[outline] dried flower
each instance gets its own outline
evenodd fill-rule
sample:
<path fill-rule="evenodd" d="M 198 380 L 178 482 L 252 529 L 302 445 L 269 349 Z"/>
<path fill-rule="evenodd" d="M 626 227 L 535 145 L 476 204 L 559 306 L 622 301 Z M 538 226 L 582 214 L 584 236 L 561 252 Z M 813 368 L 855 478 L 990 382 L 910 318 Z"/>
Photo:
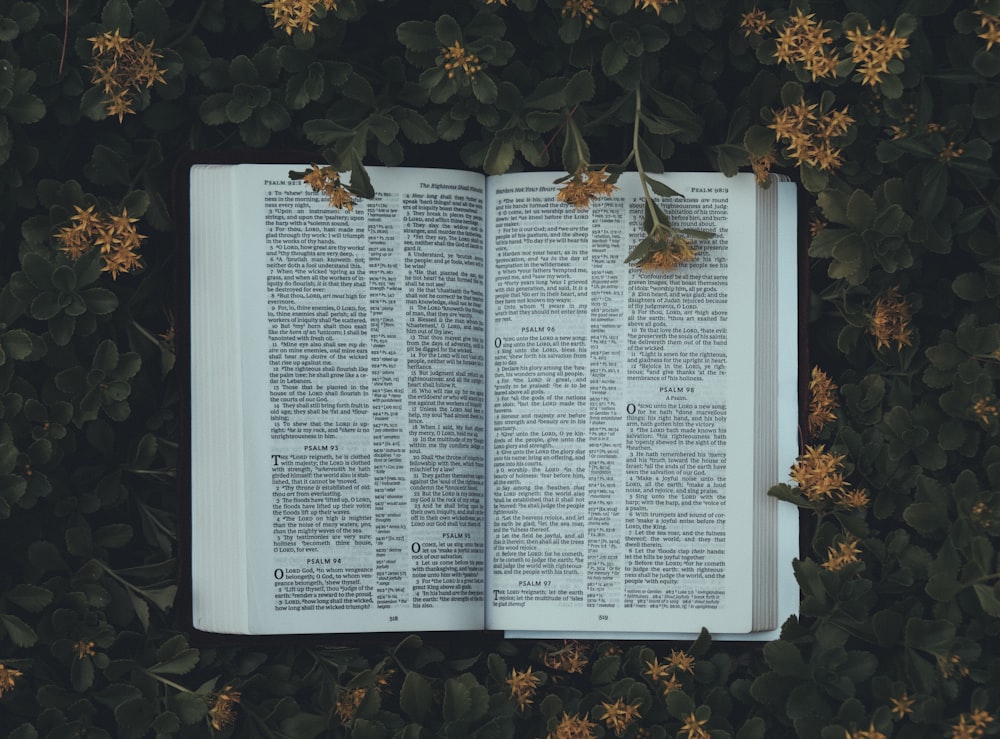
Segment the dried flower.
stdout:
<path fill-rule="evenodd" d="M 681 0 L 635 0 L 634 7 L 643 9 L 652 8 L 658 16 L 663 5 L 678 4 Z"/>
<path fill-rule="evenodd" d="M 850 564 L 858 561 L 858 556 L 860 552 L 857 539 L 848 534 L 845 539 L 828 548 L 826 560 L 821 567 L 830 571 L 838 571 Z"/>
<path fill-rule="evenodd" d="M 912 331 L 910 325 L 910 307 L 908 302 L 900 295 L 898 287 L 892 287 L 876 299 L 869 321 L 868 331 L 876 338 L 876 348 L 879 349 L 890 346 L 890 342 L 895 342 L 897 350 L 912 344 Z"/>
<path fill-rule="evenodd" d="M 822 444 L 817 446 L 806 446 L 806 452 L 798 457 L 791 470 L 790 476 L 796 482 L 805 498 L 811 502 L 816 502 L 833 497 L 833 492 L 839 492 L 845 489 L 842 463 L 845 457 L 827 452 Z"/>
<path fill-rule="evenodd" d="M 654 235 L 654 248 L 647 255 L 637 262 L 637 266 L 645 270 L 654 270 L 671 271 L 686 262 L 693 260 L 697 253 L 691 241 L 668 228 L 663 228 Z"/>
<path fill-rule="evenodd" d="M 117 117 L 120 123 L 126 114 L 134 113 L 133 105 L 136 97 L 142 90 L 150 88 L 157 82 L 165 83 L 164 70 L 160 69 L 156 60 L 163 57 L 161 53 L 154 50 L 152 42 L 145 45 L 134 38 L 122 36 L 117 30 L 88 38 L 91 43 L 93 63 L 89 68 L 92 72 L 91 82 L 101 87 L 105 96 L 108 117 Z"/>
<path fill-rule="evenodd" d="M 675 675 L 671 675 L 669 679 L 663 682 L 662 686 L 663 696 L 665 697 L 669 696 L 672 692 L 682 689 L 682 685 Z"/>
<path fill-rule="evenodd" d="M 647 669 L 644 673 L 647 675 L 655 682 L 667 677 L 668 675 L 672 674 L 672 667 L 668 664 L 660 665 L 658 658 L 656 656 L 652 662 L 646 661 Z"/>
<path fill-rule="evenodd" d="M 958 723 L 952 726 L 952 739 L 971 739 L 980 737 L 984 735 L 988 724 L 995 720 L 986 709 L 977 709 L 967 716 L 965 713 L 960 715 Z"/>
<path fill-rule="evenodd" d="M 315 14 L 320 5 L 328 12 L 337 11 L 337 0 L 273 0 L 263 6 L 271 12 L 274 21 L 274 28 L 283 28 L 289 36 L 296 30 L 306 33 L 312 32 L 318 24 L 315 20 Z"/>
<path fill-rule="evenodd" d="M 751 158 L 751 166 L 755 176 L 755 180 L 758 185 L 762 185 L 769 181 L 771 169 L 776 160 L 776 153 L 773 146 L 764 156 Z"/>
<path fill-rule="evenodd" d="M 668 665 L 678 671 L 692 673 L 693 675 L 695 662 L 694 657 L 682 650 L 671 650 Z"/>
<path fill-rule="evenodd" d="M 708 739 L 710 735 L 703 727 L 707 722 L 708 719 L 698 719 L 695 713 L 691 712 L 685 719 L 681 730 L 687 732 L 687 739 Z"/>
<path fill-rule="evenodd" d="M 550 668 L 570 673 L 582 673 L 584 667 L 588 662 L 583 645 L 576 641 L 565 641 L 562 648 L 545 652 L 541 657 L 543 664 Z"/>
<path fill-rule="evenodd" d="M 980 10 L 976 10 L 975 13 L 980 16 L 980 25 L 983 30 L 976 36 L 987 41 L 987 51 L 991 50 L 994 43 L 1000 44 L 1000 17 L 994 15 L 985 11 Z"/>
<path fill-rule="evenodd" d="M 814 14 L 805 15 L 799 8 L 778 32 L 776 39 L 776 57 L 779 62 L 787 64 L 800 63 L 810 73 L 813 80 L 836 76 L 836 67 L 839 60 L 837 51 L 833 48 L 833 41 L 829 35 L 830 30 L 824 27 L 822 23 L 814 20 Z"/>
<path fill-rule="evenodd" d="M 330 205 L 338 209 L 345 208 L 349 211 L 353 210 L 354 203 L 351 198 L 350 192 L 343 186 L 339 172 L 328 166 L 320 167 L 312 163 L 310 170 L 306 172 L 302 179 L 315 192 L 323 191 L 328 197 Z"/>
<path fill-rule="evenodd" d="M 11 668 L 6 667 L 3 663 L 0 663 L 0 697 L 15 687 L 16 679 L 24 674 L 21 671 Z"/>
<path fill-rule="evenodd" d="M 548 734 L 547 739 L 594 739 L 594 734 L 592 730 L 597 726 L 585 718 L 581 718 L 577 713 L 570 717 L 567 712 L 563 712 L 563 716 L 552 732 Z"/>
<path fill-rule="evenodd" d="M 945 679 L 961 676 L 965 677 L 969 676 L 970 672 L 968 668 L 963 664 L 959 655 L 954 654 L 948 655 L 938 655 L 936 659 L 939 670 Z"/>
<path fill-rule="evenodd" d="M 775 131 L 776 140 L 786 144 L 788 154 L 797 161 L 799 165 L 806 164 L 827 171 L 835 170 L 842 162 L 840 149 L 834 146 L 833 139 L 844 135 L 856 120 L 848 114 L 848 107 L 827 111 L 822 117 L 816 114 L 817 105 L 800 101 L 794 104 L 773 112 L 774 120 L 768 127 Z"/>
<path fill-rule="evenodd" d="M 540 677 L 532 672 L 530 665 L 527 670 L 519 673 L 516 669 L 512 669 L 511 674 L 505 681 L 510 690 L 512 698 L 514 698 L 521 710 L 526 710 L 528 706 L 532 704 L 535 692 L 540 682 Z"/>
<path fill-rule="evenodd" d="M 1000 411 L 998 411 L 997 400 L 996 396 L 991 395 L 977 397 L 973 402 L 971 408 L 971 413 L 975 419 L 979 421 L 984 426 L 988 427 L 996 423 Z"/>
<path fill-rule="evenodd" d="M 569 15 L 572 17 L 581 16 L 586 26 L 590 26 L 598 11 L 594 5 L 594 0 L 566 0 L 562 9 L 562 15 Z"/>
<path fill-rule="evenodd" d="M 836 496 L 836 503 L 838 507 L 849 509 L 858 509 L 867 507 L 871 501 L 870 496 L 866 489 L 862 488 L 839 491 Z"/>
<path fill-rule="evenodd" d="M 77 660 L 81 660 L 88 656 L 92 656 L 95 654 L 94 649 L 95 643 L 92 641 L 86 641 L 80 640 L 73 645 L 73 650 Z"/>
<path fill-rule="evenodd" d="M 818 434 L 827 423 L 831 423 L 837 419 L 836 410 L 839 406 L 835 394 L 838 388 L 826 373 L 814 366 L 811 372 L 809 387 L 810 399 L 809 399 L 807 424 L 810 435 L 814 436 Z"/>
<path fill-rule="evenodd" d="M 904 692 L 899 698 L 894 697 L 890 699 L 892 706 L 891 713 L 901 719 L 908 715 L 913 711 L 914 699 Z"/>
<path fill-rule="evenodd" d="M 335 712 L 337 716 L 343 724 L 348 724 L 352 722 L 359 707 L 367 694 L 367 688 L 363 687 L 342 690 L 337 700 L 335 707 Z"/>
<path fill-rule="evenodd" d="M 240 703 L 241 693 L 232 689 L 232 686 L 227 685 L 220 691 L 213 695 L 213 703 L 209 710 L 209 717 L 213 728 L 218 731 L 235 722 L 236 716 L 236 704 Z"/>
<path fill-rule="evenodd" d="M 866 730 L 856 730 L 852 733 L 847 735 L 847 739 L 887 739 L 886 735 L 875 729 L 873 722 L 870 722 L 869 728 Z"/>
<path fill-rule="evenodd" d="M 74 205 L 76 212 L 71 218 L 71 225 L 62 227 L 53 237 L 61 244 L 59 249 L 75 260 L 94 249 L 98 250 L 104 263 L 101 271 L 109 272 L 114 280 L 120 274 L 127 273 L 141 266 L 138 250 L 146 236 L 139 233 L 134 225 L 139 219 L 130 217 L 125 207 L 118 216 L 95 212 L 94 205 L 84 209 Z"/>
<path fill-rule="evenodd" d="M 483 67 L 480 58 L 466 49 L 457 40 L 449 47 L 444 47 L 440 50 L 444 58 L 444 68 L 449 78 L 454 78 L 458 70 L 462 71 L 467 78 L 471 80 Z"/>
<path fill-rule="evenodd" d="M 641 716 L 638 710 L 638 706 L 625 702 L 623 698 L 619 698 L 613 703 L 603 702 L 601 703 L 604 713 L 602 719 L 608 727 L 614 730 L 617 736 L 621 736 L 630 725 Z"/>
<path fill-rule="evenodd" d="M 856 65 L 863 85 L 874 86 L 882 81 L 882 75 L 889 71 L 889 63 L 894 59 L 903 59 L 910 40 L 895 35 L 895 29 L 887 33 L 884 23 L 878 30 L 873 32 L 870 26 L 864 31 L 860 29 L 849 29 L 844 33 L 851 45 L 851 58 Z"/>
<path fill-rule="evenodd" d="M 590 170 L 587 165 L 582 165 L 573 175 L 571 179 L 557 192 L 557 200 L 567 203 L 581 209 L 588 207 L 593 199 L 599 196 L 610 196 L 617 187 L 609 182 L 606 165 L 599 170 Z"/>
<path fill-rule="evenodd" d="M 748 37 L 754 34 L 758 35 L 762 35 L 769 30 L 774 21 L 768 18 L 766 12 L 755 7 L 753 9 L 743 14 L 741 18 L 740 28 L 744 29 L 744 35 Z"/>

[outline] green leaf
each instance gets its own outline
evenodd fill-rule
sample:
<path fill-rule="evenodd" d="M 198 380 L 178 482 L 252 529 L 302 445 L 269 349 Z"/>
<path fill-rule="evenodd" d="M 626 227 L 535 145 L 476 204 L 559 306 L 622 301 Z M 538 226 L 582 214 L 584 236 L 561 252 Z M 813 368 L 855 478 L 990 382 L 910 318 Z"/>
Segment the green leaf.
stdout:
<path fill-rule="evenodd" d="M 29 124 L 38 122 L 45 116 L 46 108 L 42 100 L 36 96 L 28 93 L 21 93 L 13 96 L 3 108 L 3 112 L 13 121 L 23 124 Z"/>
<path fill-rule="evenodd" d="M 394 141 L 399 131 L 399 127 L 395 120 L 386 115 L 378 114 L 372 114 L 367 118 L 365 122 L 378 140 L 385 144 L 388 144 Z"/>
<path fill-rule="evenodd" d="M 410 671 L 404 680 L 400 693 L 400 707 L 409 717 L 418 722 L 423 722 L 431 709 L 433 702 L 433 693 L 430 683 L 416 671 Z"/>
<path fill-rule="evenodd" d="M 450 15 L 444 14 L 437 19 L 434 25 L 434 31 L 437 39 L 441 46 L 447 47 L 462 41 L 462 32 L 460 27 L 456 20 Z"/>
<path fill-rule="evenodd" d="M 427 21 L 407 21 L 400 24 L 396 30 L 397 39 L 410 51 L 425 52 L 439 49 L 441 45 L 435 33 L 434 23 Z"/>
<path fill-rule="evenodd" d="M 33 646 L 37 640 L 37 636 L 34 630 L 19 618 L 13 615 L 0 613 L 0 624 L 6 632 L 7 635 L 16 646 L 24 648 Z"/>
<path fill-rule="evenodd" d="M 392 114 L 399 126 L 404 136 L 411 141 L 418 144 L 429 144 L 435 142 L 438 137 L 434 129 L 422 114 L 414 110 L 407 108 L 398 107 L 393 110 Z"/>
<path fill-rule="evenodd" d="M 607 655 L 597 660 L 594 664 L 591 673 L 591 679 L 594 685 L 603 685 L 611 682 L 617 675 L 621 665 L 621 658 L 616 655 Z"/>
<path fill-rule="evenodd" d="M 133 534 L 132 526 L 122 523 L 120 524 L 110 524 L 97 528 L 93 533 L 93 543 L 99 546 L 110 548 L 120 548 L 129 542 L 132 538 Z"/>
<path fill-rule="evenodd" d="M 694 703 L 687 693 L 681 690 L 673 690 L 666 698 L 667 709 L 671 716 L 679 720 L 684 720 L 691 714 L 695 712 L 695 707 Z"/>
<path fill-rule="evenodd" d="M 847 203 L 847 223 L 860 231 L 871 227 L 874 221 L 877 211 L 874 201 L 868 194 L 858 188 L 852 194 Z"/>
<path fill-rule="evenodd" d="M 84 657 L 81 659 L 74 659 L 70 667 L 70 676 L 73 689 L 77 692 L 82 693 L 87 691 L 92 687 L 95 673 L 93 661 L 90 657 Z"/>
<path fill-rule="evenodd" d="M 514 160 L 515 148 L 511 142 L 494 137 L 489 146 L 486 153 L 483 166 L 484 171 L 489 175 L 493 175 L 502 174 L 508 170 Z"/>
<path fill-rule="evenodd" d="M 622 71 L 628 63 L 628 55 L 623 46 L 618 41 L 610 40 L 604 46 L 601 56 L 601 63 L 602 69 L 606 75 L 610 77 L 615 75 Z"/>
<path fill-rule="evenodd" d="M 1000 618 L 1000 594 L 996 585 L 992 587 L 983 583 L 976 583 L 973 587 L 982 608 L 989 615 L 995 618 Z"/>
<path fill-rule="evenodd" d="M 145 734 L 159 713 L 154 703 L 143 696 L 126 701 L 118 705 L 114 712 L 120 732 L 119 737 L 139 737 Z"/>
<path fill-rule="evenodd" d="M 496 84 L 490 76 L 483 71 L 472 76 L 471 81 L 472 90 L 474 95 L 479 102 L 486 105 L 493 104 L 497 98 L 497 88 Z"/>
<path fill-rule="evenodd" d="M 7 599 L 29 612 L 36 613 L 41 611 L 53 601 L 53 592 L 47 589 L 36 585 L 24 583 L 19 583 L 6 592 Z"/>
<path fill-rule="evenodd" d="M 443 714 L 446 721 L 451 722 L 470 718 L 472 706 L 472 698 L 469 688 L 462 682 L 457 679 L 451 678 L 445 682 L 443 705 Z"/>
<path fill-rule="evenodd" d="M 101 21 L 106 30 L 112 31 L 118 29 L 123 37 L 131 34 L 132 12 L 127 0 L 109 0 L 105 5 L 101 17 Z"/>
<path fill-rule="evenodd" d="M 791 677 L 808 677 L 809 670 L 798 648 L 792 643 L 780 640 L 776 640 L 766 644 L 763 649 L 763 655 L 769 666 L 779 675 Z"/>
<path fill-rule="evenodd" d="M 113 312 L 118 306 L 118 298 L 112 291 L 102 288 L 88 288 L 80 292 L 80 296 L 84 299 L 88 312 L 98 315 L 107 315 Z"/>
<path fill-rule="evenodd" d="M 33 343 L 30 336 L 26 331 L 20 329 L 16 329 L 4 333 L 0 339 L 0 345 L 9 358 L 16 360 L 20 360 L 27 357 L 31 354 L 33 347 Z"/>
<path fill-rule="evenodd" d="M 593 98 L 596 90 L 596 85 L 592 74 L 587 70 L 581 70 L 575 74 L 570 79 L 564 88 L 565 102 L 566 106 L 573 106 L 579 103 L 588 101 Z"/>
<path fill-rule="evenodd" d="M 663 197 L 684 197 L 683 195 L 659 180 L 647 176 L 646 181 L 654 193 Z M 712 234 L 709 234 L 708 238 L 710 238 Z"/>

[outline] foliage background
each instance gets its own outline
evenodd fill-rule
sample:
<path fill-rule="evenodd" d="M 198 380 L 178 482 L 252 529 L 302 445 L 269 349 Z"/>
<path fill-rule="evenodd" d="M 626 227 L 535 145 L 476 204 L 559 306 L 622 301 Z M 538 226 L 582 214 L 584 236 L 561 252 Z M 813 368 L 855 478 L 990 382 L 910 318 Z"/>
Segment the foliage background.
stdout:
<path fill-rule="evenodd" d="M 1000 685 L 998 561 L 998 278 L 997 185 L 992 143 L 1000 136 L 1000 2 L 760 2 L 722 0 L 497 0 L 341 0 L 325 4 L 208 0 L 196 5 L 165 0 L 0 0 L 0 547 L 0 731 L 15 738 L 85 736 L 404 736 L 965 737 L 997 734 Z M 513 643 L 495 637 L 245 646 L 192 646 L 171 612 L 176 589 L 175 471 L 179 422 L 172 325 L 173 223 L 169 189 L 171 165 L 184 151 L 244 147 L 319 148 L 336 169 L 353 170 L 352 195 L 366 195 L 361 163 L 475 167 L 491 172 L 538 167 L 578 174 L 605 164 L 640 166 L 651 179 L 663 168 L 782 169 L 800 177 L 815 226 L 809 240 L 811 360 L 830 377 L 813 409 L 827 420 L 802 431 L 813 452 L 774 493 L 807 508 L 817 521 L 810 556 L 794 564 L 803 592 L 802 616 L 762 649 L 712 643 L 707 634 L 691 645 Z M 693 235 L 667 230 L 640 246 L 639 262 Z M 305 11 L 305 31 L 274 28 L 274 13 Z"/>

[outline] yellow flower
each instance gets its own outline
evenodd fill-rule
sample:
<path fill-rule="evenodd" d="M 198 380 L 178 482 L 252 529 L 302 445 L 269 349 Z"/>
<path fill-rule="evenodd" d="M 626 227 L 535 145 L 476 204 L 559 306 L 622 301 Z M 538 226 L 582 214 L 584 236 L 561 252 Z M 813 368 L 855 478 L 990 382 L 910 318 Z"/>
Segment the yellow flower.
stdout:
<path fill-rule="evenodd" d="M 676 675 L 671 675 L 669 679 L 664 682 L 662 688 L 664 697 L 668 696 L 673 692 L 682 688 L 681 682 L 677 679 Z"/>
<path fill-rule="evenodd" d="M 951 654 L 947 655 L 938 655 L 936 658 L 937 665 L 943 677 L 947 679 L 958 676 L 965 677 L 969 676 L 970 672 L 966 666 L 962 664 L 960 656 L 956 654 Z"/>
<path fill-rule="evenodd" d="M 218 731 L 235 722 L 236 716 L 236 705 L 240 702 L 241 696 L 240 692 L 235 691 L 228 685 L 213 695 L 213 703 L 209 710 L 209 717 L 213 728 Z"/>
<path fill-rule="evenodd" d="M 997 403 L 997 398 L 992 395 L 982 396 L 975 399 L 972 405 L 971 410 L 972 415 L 982 424 L 987 427 L 995 423 L 999 414 Z"/>
<path fill-rule="evenodd" d="M 319 167 L 315 164 L 311 164 L 311 169 L 304 174 L 302 180 L 311 187 L 314 192 L 323 191 L 328 197 L 330 206 L 340 209 L 345 208 L 349 211 L 353 210 L 354 203 L 348 190 L 343 186 L 339 172 L 328 166 Z"/>
<path fill-rule="evenodd" d="M 875 729 L 872 721 L 867 730 L 857 730 L 848 735 L 848 739 L 887 739 L 886 735 Z"/>
<path fill-rule="evenodd" d="M 669 664 L 665 665 L 661 665 L 658 660 L 658 657 L 654 657 L 653 662 L 645 661 L 648 669 L 644 672 L 655 682 L 671 674 L 671 668 Z"/>
<path fill-rule="evenodd" d="M 987 41 L 987 51 L 991 50 L 994 43 L 1000 44 L 1000 18 L 984 11 L 976 10 L 975 13 L 980 16 L 980 24 L 983 32 L 977 35 L 977 37 Z"/>
<path fill-rule="evenodd" d="M 538 675 L 532 674 L 532 668 L 529 666 L 527 670 L 519 673 L 516 669 L 512 669 L 511 674 L 505 681 L 509 688 L 512 696 L 516 701 L 521 710 L 526 710 L 528 706 L 532 704 L 535 691 L 540 683 L 540 679 Z"/>
<path fill-rule="evenodd" d="M 15 687 L 17 677 L 23 676 L 22 672 L 13 668 L 8 668 L 2 663 L 0 663 L 0 697 Z"/>
<path fill-rule="evenodd" d="M 849 564 L 857 562 L 860 551 L 858 544 L 858 540 L 848 534 L 845 539 L 834 546 L 828 547 L 827 560 L 823 563 L 822 567 L 830 571 L 839 571 Z"/>
<path fill-rule="evenodd" d="M 583 645 L 576 641 L 565 641 L 563 646 L 559 649 L 545 652 L 541 657 L 543 664 L 550 668 L 571 673 L 582 673 L 588 661 Z"/>
<path fill-rule="evenodd" d="M 162 58 L 162 54 L 154 50 L 152 42 L 144 45 L 135 38 L 121 36 L 118 29 L 88 39 L 91 43 L 93 63 L 90 67 L 92 73 L 91 81 L 100 87 L 107 97 L 106 106 L 109 117 L 117 117 L 121 123 L 125 115 L 134 113 L 133 103 L 140 90 L 152 87 L 156 82 L 165 83 L 164 70 L 160 69 L 156 60 Z"/>
<path fill-rule="evenodd" d="M 73 645 L 73 650 L 78 660 L 81 660 L 88 656 L 92 656 L 95 654 L 94 649 L 95 643 L 92 641 L 86 641 L 80 640 Z"/>
<path fill-rule="evenodd" d="M 335 707 L 335 712 L 340 720 L 344 724 L 348 724 L 352 722 L 359 707 L 367 693 L 367 688 L 361 687 L 342 690 L 337 700 Z"/>
<path fill-rule="evenodd" d="M 664 230 L 656 235 L 655 241 L 658 246 L 638 262 L 637 266 L 645 270 L 655 270 L 670 271 L 685 263 L 694 259 L 697 253 L 690 240 L 668 230 Z"/>
<path fill-rule="evenodd" d="M 800 8 L 778 32 L 776 39 L 776 57 L 779 62 L 786 64 L 801 63 L 805 69 L 811 73 L 813 81 L 822 78 L 835 76 L 839 58 L 837 52 L 832 48 L 833 42 L 829 30 L 820 22 L 813 20 L 814 14 L 805 15 Z"/>
<path fill-rule="evenodd" d="M 289 36 L 296 30 L 306 33 L 312 32 L 318 24 L 313 17 L 321 4 L 327 12 L 337 11 L 337 0 L 274 0 L 263 6 L 270 11 L 274 20 L 274 28 L 283 28 Z"/>
<path fill-rule="evenodd" d="M 850 29 L 845 32 L 845 36 L 851 44 L 851 59 L 856 64 L 861 77 L 861 82 L 865 85 L 874 86 L 882 81 L 882 75 L 889 71 L 889 62 L 895 59 L 904 59 L 904 51 L 908 48 L 909 40 L 895 35 L 895 29 L 887 33 L 884 23 L 878 30 L 873 32 L 870 26 L 864 32 L 860 29 Z"/>
<path fill-rule="evenodd" d="M 892 697 L 890 700 L 892 704 L 891 713 L 901 719 L 908 715 L 913 711 L 914 699 L 904 692 L 899 698 Z"/>
<path fill-rule="evenodd" d="M 820 432 L 825 425 L 838 419 L 835 410 L 840 406 L 835 395 L 838 388 L 824 371 L 815 365 L 812 369 L 809 387 L 810 399 L 809 399 L 807 424 L 809 433 L 814 436 Z"/>
<path fill-rule="evenodd" d="M 569 15 L 572 17 L 581 16 L 586 26 L 590 25 L 597 14 L 597 10 L 594 5 L 594 0 L 566 0 L 562 10 L 562 15 Z"/>
<path fill-rule="evenodd" d="M 744 35 L 748 37 L 753 34 L 762 35 L 769 30 L 774 21 L 768 18 L 766 12 L 755 7 L 752 10 L 745 13 L 741 16 L 740 28 L 744 29 Z"/>
<path fill-rule="evenodd" d="M 707 739 L 710 735 L 702 726 L 707 723 L 707 719 L 699 720 L 693 711 L 685 718 L 683 728 L 680 730 L 688 732 L 686 739 Z"/>
<path fill-rule="evenodd" d="M 556 196 L 559 201 L 567 203 L 581 209 L 588 207 L 592 200 L 599 196 L 610 196 L 617 187 L 607 181 L 609 176 L 606 172 L 606 165 L 599 170 L 590 170 L 586 165 L 582 165 L 559 191 Z"/>
<path fill-rule="evenodd" d="M 469 52 L 457 40 L 449 47 L 444 47 L 440 50 L 444 58 L 444 68 L 449 78 L 455 78 L 457 70 L 461 70 L 470 81 L 484 67 L 478 56 Z"/>
<path fill-rule="evenodd" d="M 895 343 L 897 350 L 912 344 L 912 331 L 910 325 L 910 307 L 908 302 L 900 295 L 898 287 L 892 287 L 876 299 L 869 321 L 868 331 L 876 338 L 876 348 L 881 349 L 890 346 L 891 341 Z"/>
<path fill-rule="evenodd" d="M 987 725 L 995 720 L 993 716 L 986 709 L 974 709 L 970 715 L 970 719 L 977 728 L 985 729 Z"/>
<path fill-rule="evenodd" d="M 815 502 L 832 497 L 833 493 L 843 491 L 845 487 L 842 464 L 845 457 L 826 452 L 824 445 L 812 446 L 807 445 L 805 454 L 799 456 L 791 470 L 790 476 L 797 484 L 808 501 Z"/>
<path fill-rule="evenodd" d="M 675 4 L 679 3 L 679 0 L 635 0 L 634 7 L 643 9 L 652 8 L 658 16 L 663 5 Z"/>
<path fill-rule="evenodd" d="M 751 166 L 755 176 L 755 181 L 761 186 L 769 180 L 771 169 L 776 160 L 776 154 L 773 146 L 764 156 L 751 159 Z"/>
<path fill-rule="evenodd" d="M 549 733 L 547 739 L 594 739 L 593 729 L 597 726 L 585 718 L 581 718 L 577 713 L 570 717 L 565 711 L 562 717 L 552 732 Z"/>
<path fill-rule="evenodd" d="M 53 236 L 61 245 L 60 250 L 75 260 L 95 248 L 99 251 L 104 262 L 103 271 L 111 273 L 112 278 L 139 268 L 142 262 L 137 252 L 146 236 L 138 232 L 134 224 L 138 219 L 129 217 L 125 207 L 119 216 L 96 212 L 93 205 L 85 209 L 75 206 L 76 213 L 71 218 L 72 225 L 61 229 Z"/>
<path fill-rule="evenodd" d="M 867 507 L 870 502 L 870 497 L 866 489 L 860 488 L 841 491 L 837 493 L 837 505 L 842 508 L 851 509 L 858 509 Z"/>
<path fill-rule="evenodd" d="M 671 650 L 668 665 L 678 671 L 687 672 L 693 675 L 693 670 L 695 662 L 694 657 L 681 650 Z"/>
<path fill-rule="evenodd" d="M 618 698 L 614 703 L 602 702 L 601 705 L 604 711 L 603 719 L 608 727 L 614 730 L 616 735 L 621 736 L 624 731 L 636 720 L 641 717 L 637 706 L 630 703 L 626 703 L 623 698 Z"/>

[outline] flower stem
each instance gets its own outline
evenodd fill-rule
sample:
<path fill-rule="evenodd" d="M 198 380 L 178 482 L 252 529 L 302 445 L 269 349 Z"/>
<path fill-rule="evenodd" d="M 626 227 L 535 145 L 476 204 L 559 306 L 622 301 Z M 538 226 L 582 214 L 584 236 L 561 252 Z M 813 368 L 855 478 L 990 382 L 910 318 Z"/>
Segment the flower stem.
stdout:
<path fill-rule="evenodd" d="M 662 226 L 653 203 L 647 182 L 647 176 L 639 152 L 639 133 L 641 113 L 641 88 L 637 87 L 635 93 L 635 113 L 633 131 L 632 154 L 635 160 L 637 171 L 639 175 L 647 210 L 650 214 L 653 226 L 649 233 L 657 232 Z"/>

